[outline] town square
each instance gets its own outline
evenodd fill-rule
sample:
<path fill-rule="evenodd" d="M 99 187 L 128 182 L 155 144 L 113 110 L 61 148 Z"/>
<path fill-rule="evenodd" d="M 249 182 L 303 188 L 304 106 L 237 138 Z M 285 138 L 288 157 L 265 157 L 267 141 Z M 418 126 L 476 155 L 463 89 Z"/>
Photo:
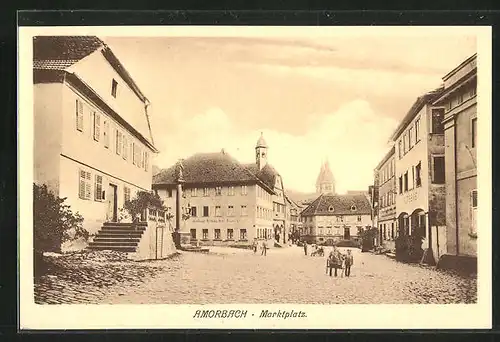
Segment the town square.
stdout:
<path fill-rule="evenodd" d="M 477 48 L 474 36 L 436 37 L 371 39 L 365 37 L 291 40 L 266 37 L 225 38 L 173 37 L 102 37 L 87 35 L 42 35 L 33 37 L 33 82 L 34 162 L 33 201 L 34 299 L 36 304 L 184 304 L 285 303 L 320 304 L 477 304 L 478 202 Z M 394 55 L 379 47 L 396 45 L 407 46 Z M 443 59 L 434 61 L 434 50 L 439 51 Z"/>

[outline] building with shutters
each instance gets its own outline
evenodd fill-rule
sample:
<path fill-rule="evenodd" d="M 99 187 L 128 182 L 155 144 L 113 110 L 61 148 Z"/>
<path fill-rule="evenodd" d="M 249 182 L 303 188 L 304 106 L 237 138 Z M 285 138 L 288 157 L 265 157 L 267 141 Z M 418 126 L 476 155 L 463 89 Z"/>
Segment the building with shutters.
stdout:
<path fill-rule="evenodd" d="M 445 156 L 443 119 L 445 111 L 445 107 L 433 105 L 434 101 L 442 95 L 444 89 L 440 88 L 418 97 L 391 137 L 395 146 L 395 177 L 397 194 L 395 200 L 395 216 L 397 221 L 398 235 L 408 235 L 419 234 L 424 237 L 423 248 L 426 249 L 432 246 L 435 260 L 446 251 L 446 228 L 444 216 L 445 200 Z M 379 186 L 381 181 L 379 176 Z"/>
<path fill-rule="evenodd" d="M 77 211 L 84 217 L 84 228 L 94 234 L 104 222 L 117 221 L 119 210 L 126 200 L 134 196 L 138 190 L 150 191 L 152 178 L 151 161 L 154 154 L 158 152 L 154 145 L 147 109 L 150 103 L 115 54 L 101 39 L 91 36 L 39 36 L 34 38 L 33 48 L 34 118 L 34 182 L 47 184 L 50 190 L 60 197 L 65 197 L 72 210 Z"/>
<path fill-rule="evenodd" d="M 477 55 L 474 54 L 443 77 L 444 85 L 444 91 L 434 103 L 445 108 L 444 121 L 445 162 L 446 204 L 447 252 L 452 255 L 468 256 L 475 258 L 477 254 L 477 211 L 478 207 L 477 198 L 477 102 L 476 98 L 477 82 Z"/>
<path fill-rule="evenodd" d="M 190 212 L 191 217 L 183 223 L 181 229 L 190 233 L 191 241 L 205 245 L 230 245 L 234 244 L 249 245 L 255 239 L 268 241 L 268 247 L 274 246 L 274 242 L 283 243 L 288 242 L 288 224 L 283 182 L 280 175 L 268 162 L 268 147 L 262 135 L 255 146 L 256 162 L 249 164 L 242 164 L 225 151 L 214 153 L 199 153 L 191 156 L 183 161 L 183 172 L 185 183 L 183 183 L 183 209 Z M 163 200 L 166 206 L 174 212 L 176 195 L 176 165 L 163 170 L 153 177 L 153 189 Z"/>

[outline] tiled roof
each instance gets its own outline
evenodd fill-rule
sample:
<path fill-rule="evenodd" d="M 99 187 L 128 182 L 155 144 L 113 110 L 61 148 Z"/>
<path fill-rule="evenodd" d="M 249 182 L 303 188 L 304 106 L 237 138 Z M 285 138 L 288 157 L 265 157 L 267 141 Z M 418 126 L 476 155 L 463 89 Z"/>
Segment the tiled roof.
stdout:
<path fill-rule="evenodd" d="M 347 215 L 371 215 L 371 209 L 370 204 L 366 196 L 362 195 L 346 195 L 326 194 L 322 194 L 305 209 L 302 211 L 301 215 L 306 216 L 324 216 Z M 354 211 L 350 208 L 356 209 Z"/>
<path fill-rule="evenodd" d="M 257 176 L 262 182 L 266 184 L 269 188 L 273 189 L 275 184 L 276 178 L 279 174 L 270 164 L 266 164 L 261 170 L 258 170 L 257 165 L 253 163 L 249 164 L 244 164 L 243 166 L 253 174 Z"/>
<path fill-rule="evenodd" d="M 61 61 L 60 67 L 66 67 L 84 58 L 104 45 L 103 41 L 95 36 L 37 36 L 33 38 L 33 58 L 36 62 L 38 60 L 49 61 Z M 52 63 L 52 68 L 58 64 L 56 63 Z M 73 63 L 67 65 L 65 64 L 71 62 Z"/>
<path fill-rule="evenodd" d="M 36 69 L 41 69 L 60 70 L 64 70 L 78 61 L 79 60 L 34 60 L 33 63 L 33 68 Z"/>
<path fill-rule="evenodd" d="M 186 184 L 201 184 L 205 183 L 216 184 L 243 182 L 252 182 L 256 183 L 260 181 L 255 175 L 226 152 L 218 153 L 199 153 L 183 160 L 183 176 Z M 153 177 L 153 185 L 172 185 L 176 184 L 177 168 L 177 164 L 171 167 L 163 170 Z"/>

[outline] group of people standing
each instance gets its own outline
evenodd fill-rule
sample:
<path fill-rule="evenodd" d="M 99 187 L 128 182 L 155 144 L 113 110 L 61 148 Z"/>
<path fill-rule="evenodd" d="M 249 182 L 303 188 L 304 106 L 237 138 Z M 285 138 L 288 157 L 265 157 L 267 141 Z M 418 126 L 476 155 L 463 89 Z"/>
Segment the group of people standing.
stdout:
<path fill-rule="evenodd" d="M 346 254 L 341 253 L 336 246 L 334 246 L 328 257 L 327 262 L 327 271 L 329 268 L 329 275 L 332 276 L 332 271 L 334 268 L 334 274 L 336 278 L 338 273 L 337 269 L 341 269 L 341 276 L 346 275 L 344 276 L 349 277 L 351 273 L 351 268 L 353 264 L 353 256 L 350 249 L 348 249 Z"/>
<path fill-rule="evenodd" d="M 261 251 L 261 255 L 266 256 L 267 254 L 267 249 L 269 249 L 267 244 L 266 240 L 263 240 L 260 244 Z M 254 239 L 252 246 L 252 247 L 254 254 L 256 254 L 259 247 L 259 243 L 258 243 L 257 239 Z"/>

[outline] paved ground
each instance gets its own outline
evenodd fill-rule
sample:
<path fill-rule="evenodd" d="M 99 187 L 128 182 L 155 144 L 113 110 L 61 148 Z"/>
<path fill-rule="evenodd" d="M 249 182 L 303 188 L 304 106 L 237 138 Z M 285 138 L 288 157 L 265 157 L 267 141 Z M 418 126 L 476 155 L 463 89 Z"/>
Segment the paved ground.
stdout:
<path fill-rule="evenodd" d="M 356 304 L 379 303 L 383 304 L 414 303 L 473 303 L 477 301 L 475 279 L 465 278 L 425 267 L 399 263 L 383 255 L 375 255 L 354 249 L 354 262 L 351 278 L 328 277 L 325 272 L 325 258 L 305 256 L 302 248 L 296 247 L 269 250 L 267 256 L 254 255 L 253 251 L 214 247 L 209 255 L 185 252 L 172 260 L 136 263 L 116 262 L 113 267 L 106 266 L 100 271 L 105 279 L 114 279 L 103 275 L 111 271 L 121 275 L 121 280 L 112 282 L 106 286 L 96 287 L 89 278 L 84 284 L 58 284 L 68 291 L 64 295 L 52 289 L 51 296 L 38 296 L 40 303 L 61 302 L 52 299 L 62 295 L 64 302 L 111 303 L 137 304 L 146 303 L 164 304 L 249 303 L 315 303 L 330 304 L 337 303 Z M 39 286 L 39 293 L 46 294 L 47 288 Z M 65 282 L 71 282 L 71 276 Z M 98 272 L 94 276 L 100 278 Z"/>

